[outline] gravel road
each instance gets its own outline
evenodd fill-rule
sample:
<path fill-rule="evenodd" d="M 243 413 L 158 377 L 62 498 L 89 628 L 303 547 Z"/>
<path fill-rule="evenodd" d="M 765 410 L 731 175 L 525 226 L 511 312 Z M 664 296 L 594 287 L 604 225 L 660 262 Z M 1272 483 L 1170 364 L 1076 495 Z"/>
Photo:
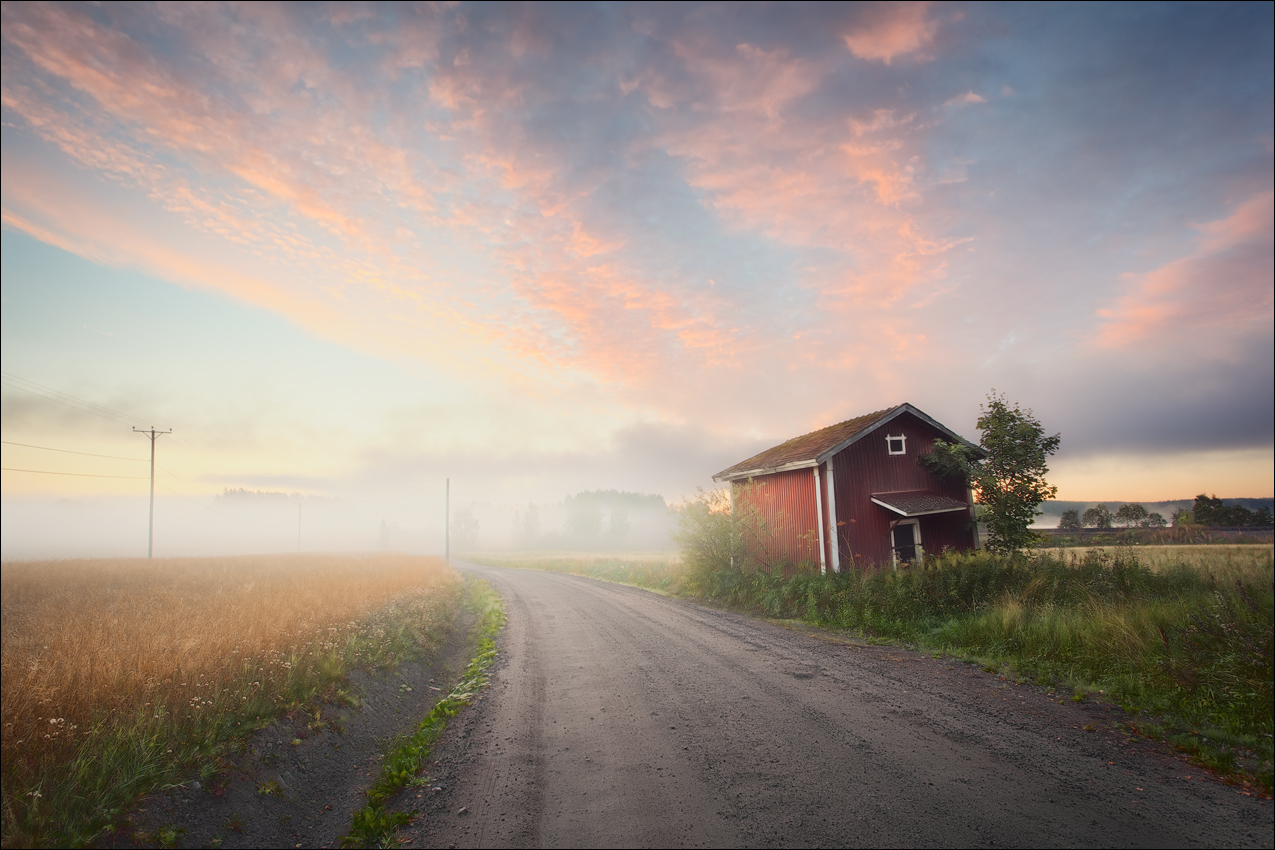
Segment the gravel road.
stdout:
<path fill-rule="evenodd" d="M 480 702 L 460 715 L 436 750 L 432 786 L 413 802 L 423 816 L 399 835 L 410 846 L 1017 846 L 1273 846 L 1272 806 L 1114 728 L 1110 707 L 1064 701 L 1042 688 L 1015 685 L 961 662 L 893 648 L 841 643 L 635 589 L 571 576 L 463 565 L 491 582 L 505 598 L 508 623 L 499 641 L 503 658 Z"/>

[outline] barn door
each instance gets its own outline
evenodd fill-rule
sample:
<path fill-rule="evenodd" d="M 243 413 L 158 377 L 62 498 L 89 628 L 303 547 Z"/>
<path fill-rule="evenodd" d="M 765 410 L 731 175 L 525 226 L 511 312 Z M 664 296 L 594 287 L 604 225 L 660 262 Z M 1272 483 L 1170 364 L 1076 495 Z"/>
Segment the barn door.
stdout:
<path fill-rule="evenodd" d="M 892 548 L 895 567 L 905 562 L 914 563 L 919 560 L 920 546 L 919 523 L 915 520 L 898 523 L 892 531 Z"/>

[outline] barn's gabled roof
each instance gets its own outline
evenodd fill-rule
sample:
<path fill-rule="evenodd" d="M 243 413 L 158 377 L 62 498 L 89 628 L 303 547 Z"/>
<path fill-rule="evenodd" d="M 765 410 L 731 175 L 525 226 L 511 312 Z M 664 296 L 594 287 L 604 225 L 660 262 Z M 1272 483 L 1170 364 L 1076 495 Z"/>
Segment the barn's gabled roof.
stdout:
<path fill-rule="evenodd" d="M 754 476 L 816 466 L 872 431 L 905 413 L 910 413 L 944 434 L 952 441 L 962 444 L 983 456 L 982 450 L 911 405 L 906 403 L 892 408 L 860 416 L 789 440 L 739 463 L 713 476 L 713 480 L 719 482 L 739 480 Z"/>

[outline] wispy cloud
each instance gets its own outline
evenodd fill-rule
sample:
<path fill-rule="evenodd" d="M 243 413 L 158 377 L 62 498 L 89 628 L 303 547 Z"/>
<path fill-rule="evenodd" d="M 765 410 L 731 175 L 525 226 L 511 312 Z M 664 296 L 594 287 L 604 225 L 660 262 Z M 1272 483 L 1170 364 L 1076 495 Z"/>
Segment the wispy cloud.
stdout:
<path fill-rule="evenodd" d="M 1164 350 L 1188 332 L 1218 353 L 1232 336 L 1271 336 L 1271 194 L 1251 188 L 1270 167 L 1200 142 L 1162 156 L 1126 188 L 1117 182 L 1140 120 L 1117 112 L 1084 119 L 1123 85 L 1150 86 L 1161 68 L 1115 60 L 1105 84 L 1043 64 L 1036 28 L 1014 9 L 884 3 L 787 13 L 764 7 L 354 6 L 310 10 L 286 5 L 79 6 L 14 4 L 4 6 L 5 226 L 97 261 L 244 298 L 340 344 L 482 380 L 536 402 L 623 410 L 625 416 L 782 435 L 930 391 L 952 410 L 968 411 L 988 385 L 1034 387 L 1026 368 L 1039 359 L 1121 349 Z M 1239 96 L 1216 108 L 1247 129 L 1255 121 Z M 1207 192 L 1181 190 L 1182 172 L 1191 170 Z"/>
<path fill-rule="evenodd" d="M 1214 355 L 1230 353 L 1236 340 L 1254 334 L 1269 334 L 1275 315 L 1275 240 L 1275 194 L 1268 190 L 1256 193 L 1238 205 L 1229 217 L 1201 225 L 1191 253 L 1144 274 L 1128 276 L 1128 291 L 1110 308 L 1099 312 L 1106 320 L 1097 337 L 1099 344 L 1115 349 L 1149 344 L 1179 349 L 1182 339 L 1190 339 L 1192 349 Z"/>

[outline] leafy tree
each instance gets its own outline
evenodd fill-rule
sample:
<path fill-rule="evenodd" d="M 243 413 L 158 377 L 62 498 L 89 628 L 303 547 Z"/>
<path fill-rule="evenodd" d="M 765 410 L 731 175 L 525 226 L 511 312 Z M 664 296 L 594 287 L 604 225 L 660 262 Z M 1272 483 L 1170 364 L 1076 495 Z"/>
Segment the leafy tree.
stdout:
<path fill-rule="evenodd" d="M 950 443 L 940 439 L 936 439 L 930 452 L 920 455 L 917 460 L 918 465 L 925 469 L 937 478 L 949 481 L 957 481 L 969 486 L 977 459 L 975 453 L 968 447 L 960 443 Z"/>
<path fill-rule="evenodd" d="M 1256 525 L 1254 513 L 1247 508 L 1241 505 L 1227 506 L 1224 515 L 1225 524 L 1229 526 L 1246 527 Z"/>
<path fill-rule="evenodd" d="M 1167 522 L 1163 515 L 1157 512 L 1151 512 L 1142 524 L 1144 527 L 1153 528 L 1163 528 L 1167 526 Z"/>
<path fill-rule="evenodd" d="M 710 491 L 698 490 L 695 497 L 689 498 L 675 508 L 678 520 L 676 529 L 671 536 L 681 549 L 682 559 L 693 590 L 702 594 L 710 591 L 714 573 L 733 569 L 739 548 L 739 538 L 734 532 L 730 491 L 724 488 L 718 488 Z"/>
<path fill-rule="evenodd" d="M 576 544 L 588 546 L 596 542 L 602 530 L 603 514 L 601 505 L 595 500 L 568 497 L 564 500 L 567 511 L 566 528 L 569 535 Z"/>
<path fill-rule="evenodd" d="M 1195 524 L 1194 516 L 1191 510 L 1187 509 L 1180 509 L 1173 512 L 1171 519 L 1172 526 L 1176 528 Z"/>
<path fill-rule="evenodd" d="M 1099 529 L 1111 528 L 1113 517 L 1108 507 L 1104 504 L 1099 504 L 1083 512 L 1082 523 L 1084 527 L 1101 528 Z"/>
<path fill-rule="evenodd" d="M 1226 505 L 1215 495 L 1211 497 L 1201 494 L 1196 497 L 1192 512 L 1197 523 L 1206 526 L 1223 526 L 1232 524 L 1228 521 Z"/>
<path fill-rule="evenodd" d="M 1227 505 L 1215 495 L 1211 497 L 1200 494 L 1196 498 L 1192 512 L 1198 524 L 1215 527 L 1247 527 L 1260 524 L 1264 525 L 1269 524 L 1269 520 L 1259 523 L 1257 515 L 1242 505 Z"/>
<path fill-rule="evenodd" d="M 609 515 L 608 524 L 603 536 L 609 545 L 618 547 L 631 528 L 628 518 L 627 511 L 623 503 L 616 503 L 611 506 Z"/>
<path fill-rule="evenodd" d="M 1195 521 L 1199 524 L 1209 526 L 1221 525 L 1220 515 L 1225 509 L 1222 501 L 1215 496 L 1211 497 L 1201 494 L 1196 497 L 1192 511 Z"/>
<path fill-rule="evenodd" d="M 453 514 L 451 521 L 451 542 L 455 551 L 462 552 L 478 548 L 480 519 L 474 514 L 473 506 L 465 505 L 457 508 Z"/>
<path fill-rule="evenodd" d="M 1080 530 L 1082 527 L 1080 514 L 1078 510 L 1074 509 L 1070 509 L 1063 512 L 1057 527 L 1061 530 Z"/>
<path fill-rule="evenodd" d="M 699 490 L 695 496 L 674 507 L 678 526 L 670 535 L 681 550 L 688 577 L 696 592 L 708 593 L 714 583 L 714 573 L 773 572 L 783 567 L 784 559 L 781 531 L 789 525 L 786 514 L 773 510 L 773 492 L 751 480 L 745 482 L 735 482 L 730 489 Z"/>
<path fill-rule="evenodd" d="M 732 504 L 732 526 L 735 544 L 733 566 L 739 570 L 760 570 L 771 572 L 782 568 L 788 557 L 782 542 L 782 530 L 790 526 L 790 517 L 775 505 L 775 494 L 773 490 L 750 478 L 747 482 L 736 482 L 732 485 L 733 499 L 728 492 L 728 499 Z M 813 550 L 818 544 L 812 528 L 807 534 L 803 535 L 808 550 Z"/>
<path fill-rule="evenodd" d="M 1253 513 L 1253 525 L 1258 526 L 1271 526 L 1273 522 L 1272 512 L 1270 508 L 1263 506 Z"/>
<path fill-rule="evenodd" d="M 521 513 L 515 508 L 513 528 L 513 540 L 516 547 L 526 549 L 535 548 L 540 542 L 541 535 L 539 511 L 535 502 L 529 503 L 525 511 Z"/>
<path fill-rule="evenodd" d="M 1132 528 L 1141 525 L 1148 516 L 1146 509 L 1139 503 L 1125 504 L 1118 509 L 1114 517 L 1116 522 L 1125 528 Z"/>
<path fill-rule="evenodd" d="M 1010 553 L 1034 544 L 1037 537 L 1030 529 L 1030 524 L 1040 513 L 1038 506 L 1055 495 L 1058 489 L 1045 480 L 1047 457 L 1056 452 L 1061 441 L 1060 435 L 1047 436 L 1031 410 L 1024 411 L 1016 404 L 1011 408 L 1005 397 L 992 391 L 976 424 L 982 432 L 980 444 L 987 457 L 972 472 L 972 482 L 979 494 L 979 502 L 985 506 L 983 517 L 989 533 L 987 548 L 992 551 Z"/>

